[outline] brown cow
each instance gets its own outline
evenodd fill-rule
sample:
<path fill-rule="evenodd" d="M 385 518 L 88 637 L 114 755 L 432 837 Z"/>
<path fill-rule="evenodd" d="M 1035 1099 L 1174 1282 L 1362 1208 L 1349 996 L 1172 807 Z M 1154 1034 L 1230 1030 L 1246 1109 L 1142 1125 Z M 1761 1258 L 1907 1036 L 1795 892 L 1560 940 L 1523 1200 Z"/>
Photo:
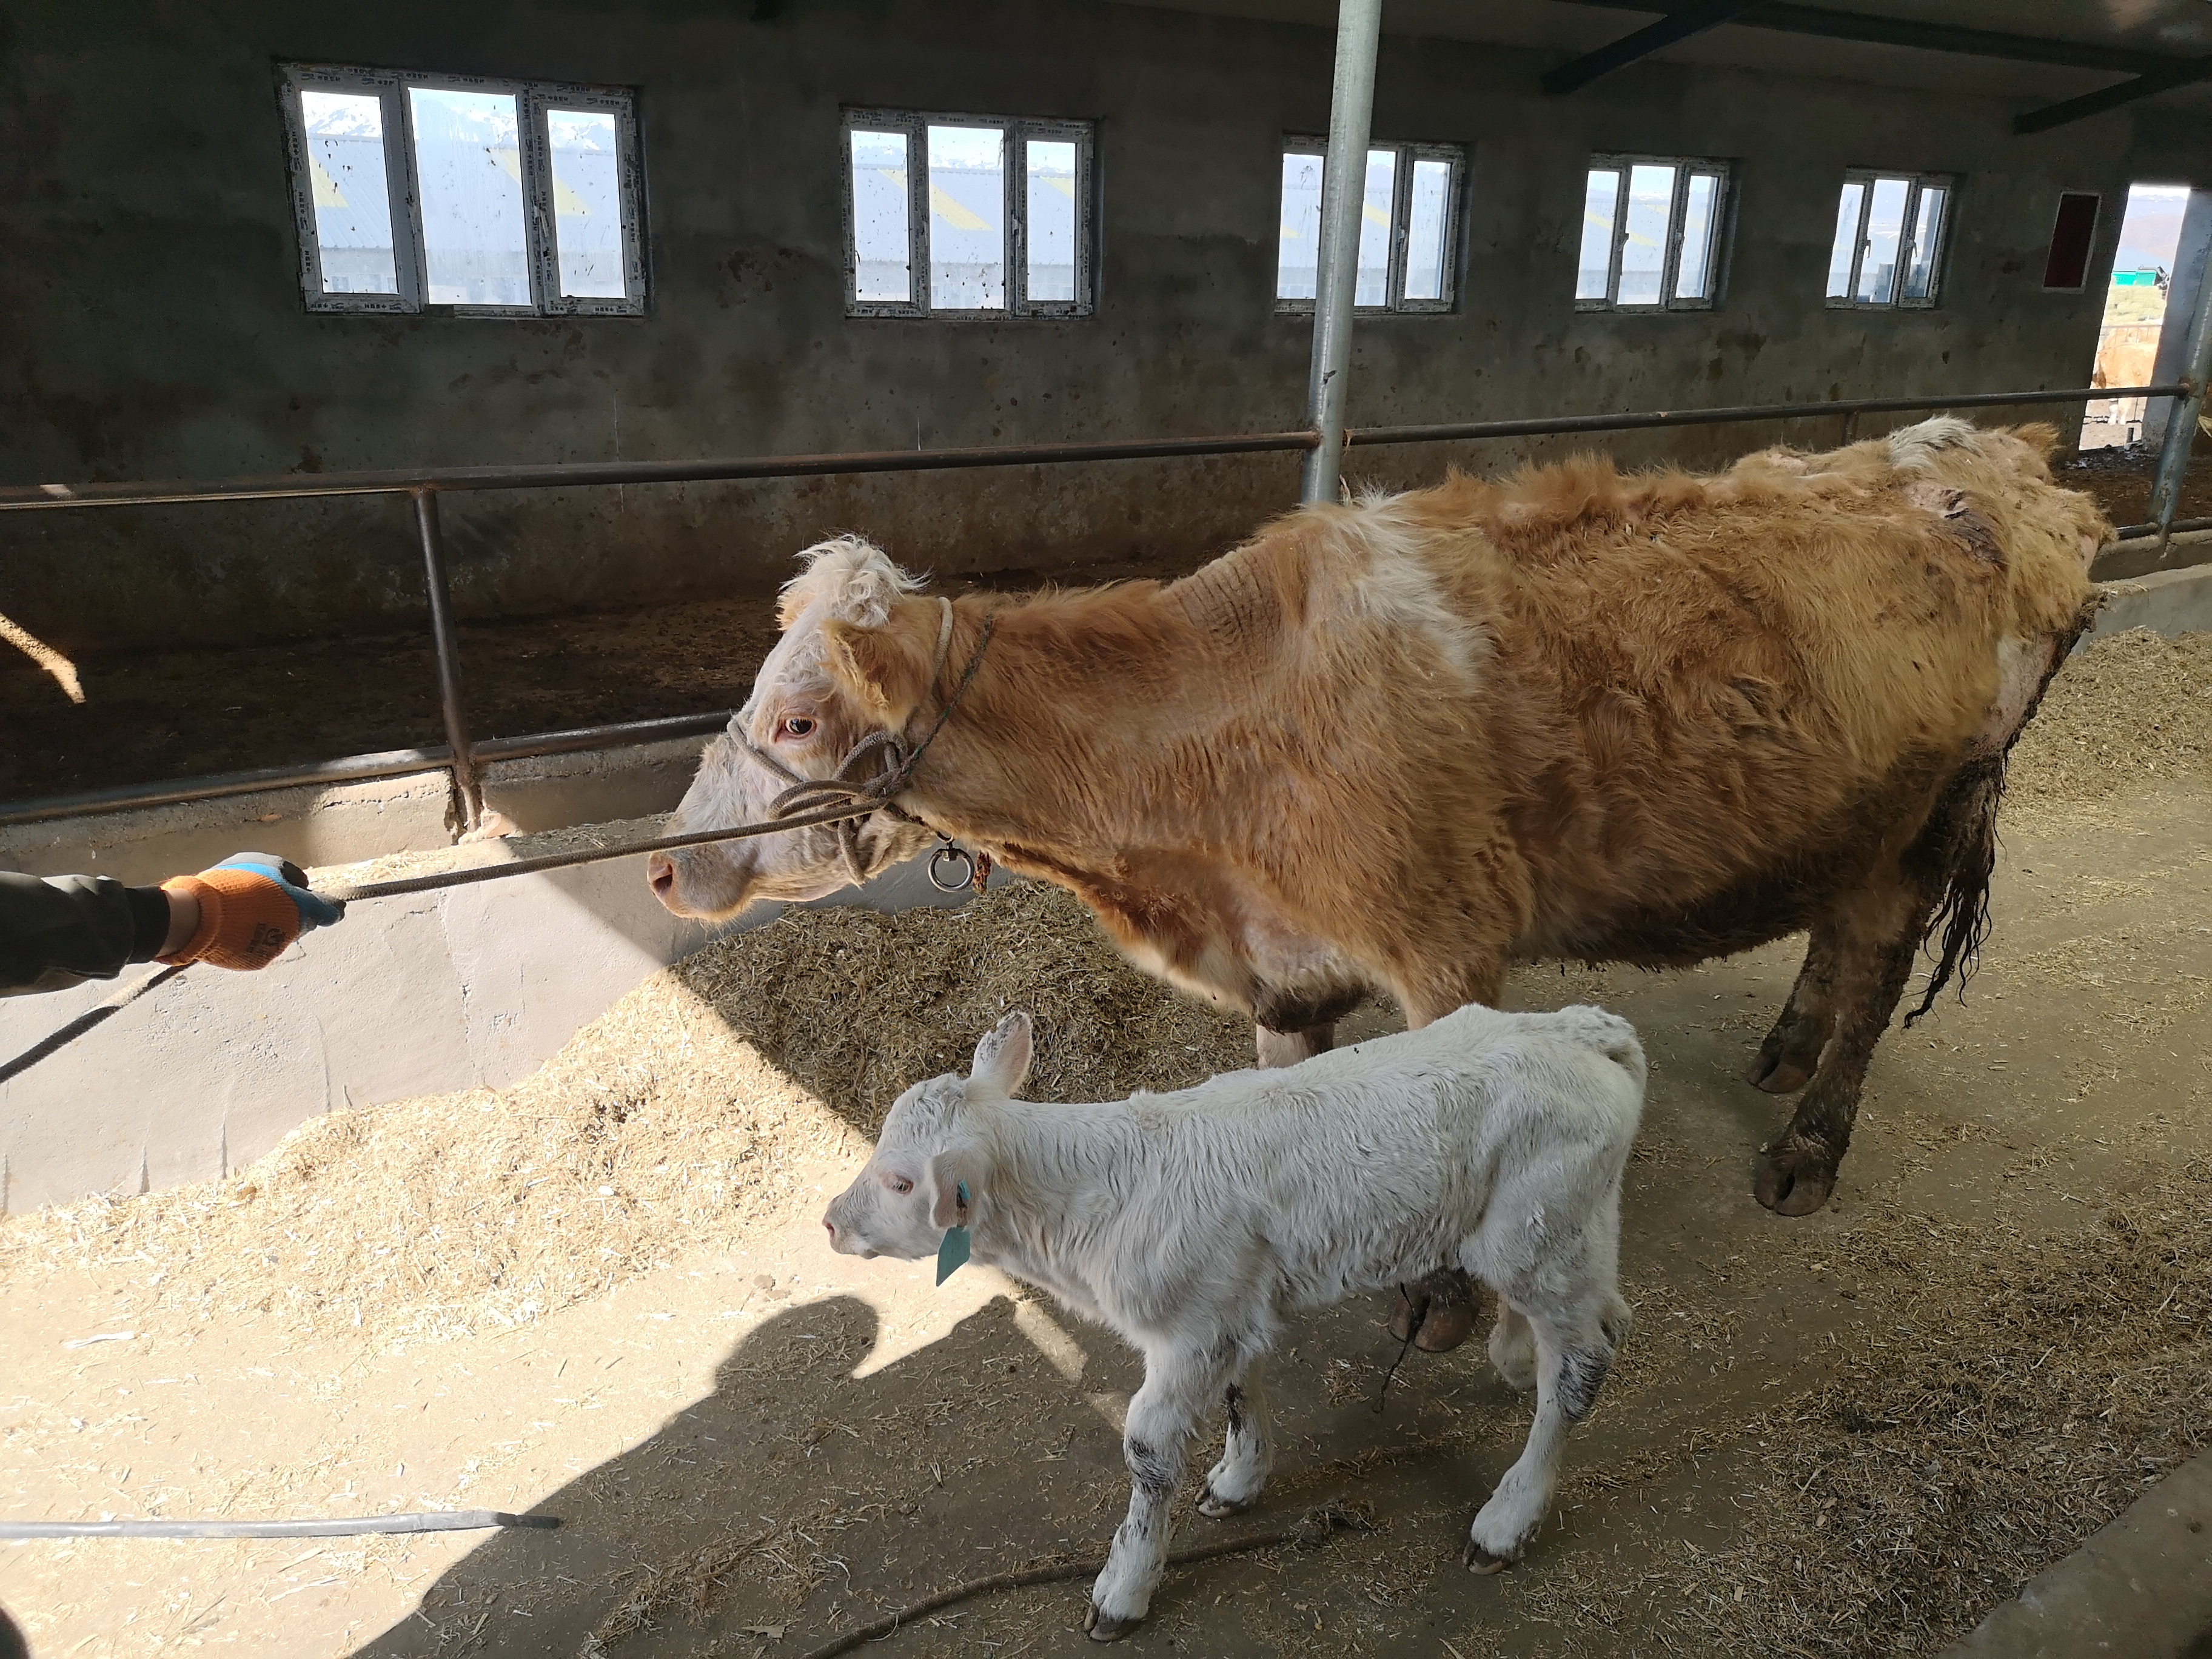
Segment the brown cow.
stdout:
<path fill-rule="evenodd" d="M 810 550 L 748 707 L 707 752 L 671 831 L 757 821 L 787 784 L 757 757 L 818 778 L 873 732 L 918 741 L 951 699 L 994 620 L 972 682 L 898 800 L 919 823 L 871 818 L 847 854 L 833 830 L 811 830 L 655 856 L 651 884 L 677 915 L 724 919 L 760 899 L 808 900 L 926 849 L 939 831 L 1081 896 L 1139 966 L 1257 1021 L 1261 1063 L 1286 1064 L 1329 1046 L 1334 1022 L 1375 988 L 1395 995 L 1414 1027 L 1468 1002 L 1494 1003 L 1516 957 L 1681 966 L 1810 930 L 1805 967 L 1750 1072 L 1762 1089 L 1807 1092 L 1755 1167 L 1759 1200 L 1790 1215 L 1817 1210 L 1831 1193 L 1869 1061 L 1924 939 L 1942 937 L 1923 1011 L 1980 939 L 2006 751 L 2088 613 L 2087 562 L 2110 529 L 2089 500 L 2051 483 L 2049 428 L 1984 429 L 1944 417 L 1825 455 L 1769 450 L 1710 477 L 1671 470 L 1626 477 L 1597 458 L 1288 514 L 1188 579 L 1028 596 L 933 599 L 872 546 L 849 538 Z M 1449 1346 L 1473 1316 L 1440 1304 L 1422 1346 Z"/>

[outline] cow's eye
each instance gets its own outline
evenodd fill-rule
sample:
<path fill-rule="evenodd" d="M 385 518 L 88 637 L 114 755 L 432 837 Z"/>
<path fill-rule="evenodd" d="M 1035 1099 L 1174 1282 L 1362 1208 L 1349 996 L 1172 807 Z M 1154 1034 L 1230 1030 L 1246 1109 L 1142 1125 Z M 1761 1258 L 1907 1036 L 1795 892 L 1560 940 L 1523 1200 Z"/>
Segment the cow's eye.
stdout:
<path fill-rule="evenodd" d="M 905 1194 L 911 1192 L 914 1183 L 904 1176 L 892 1176 L 887 1178 L 887 1183 L 896 1194 Z"/>
<path fill-rule="evenodd" d="M 786 717 L 781 723 L 779 734 L 787 738 L 803 738 L 814 732 L 817 723 L 812 718 L 795 715 Z"/>

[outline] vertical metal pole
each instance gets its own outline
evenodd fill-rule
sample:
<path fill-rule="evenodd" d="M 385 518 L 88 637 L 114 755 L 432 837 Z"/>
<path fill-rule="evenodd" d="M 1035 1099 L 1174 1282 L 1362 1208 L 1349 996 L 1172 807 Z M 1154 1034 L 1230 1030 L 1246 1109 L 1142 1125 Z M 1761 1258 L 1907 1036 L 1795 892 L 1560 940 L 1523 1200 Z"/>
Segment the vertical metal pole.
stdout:
<path fill-rule="evenodd" d="M 1329 134 L 1324 165 L 1314 333 L 1310 374 L 1308 421 L 1321 440 L 1305 461 L 1300 495 L 1302 504 L 1339 499 L 1350 349 L 1382 0 L 1340 0 Z"/>
<path fill-rule="evenodd" d="M 444 724 L 453 756 L 451 769 L 466 828 L 475 829 L 481 817 L 481 799 L 461 698 L 460 675 L 436 491 L 420 488 L 411 491 L 416 527 L 423 557 Z"/>
<path fill-rule="evenodd" d="M 2200 417 L 2205 404 L 2207 374 L 2212 374 L 2212 248 L 2209 248 L 2185 347 L 2185 362 L 2180 378 L 2191 389 L 2171 405 L 2161 443 L 2151 501 L 2151 516 L 2159 527 L 2155 550 L 2160 562 L 2165 559 Z"/>

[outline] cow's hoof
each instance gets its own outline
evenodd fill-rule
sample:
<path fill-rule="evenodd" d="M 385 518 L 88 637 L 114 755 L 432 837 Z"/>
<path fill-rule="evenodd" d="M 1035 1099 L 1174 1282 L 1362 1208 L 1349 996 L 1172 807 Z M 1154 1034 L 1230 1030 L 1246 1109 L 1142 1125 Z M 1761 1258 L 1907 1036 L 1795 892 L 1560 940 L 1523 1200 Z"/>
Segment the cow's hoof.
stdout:
<path fill-rule="evenodd" d="M 1411 1339 L 1413 1346 L 1428 1353 L 1443 1353 L 1462 1345 L 1473 1333 L 1478 1322 L 1479 1306 L 1474 1284 L 1465 1273 L 1449 1268 L 1432 1272 L 1407 1289 L 1401 1286 L 1389 1328 L 1391 1334 L 1401 1341 Z"/>
<path fill-rule="evenodd" d="M 1775 1094 L 1790 1094 L 1802 1089 L 1813 1078 L 1818 1061 L 1802 1060 L 1787 1054 L 1770 1055 L 1763 1050 L 1746 1073 L 1746 1081 L 1762 1091 Z"/>
<path fill-rule="evenodd" d="M 1142 1622 L 1141 1617 L 1121 1619 L 1103 1616 L 1095 1603 L 1089 1607 L 1085 1622 L 1085 1629 L 1091 1640 L 1101 1643 L 1110 1643 L 1121 1639 Z"/>
<path fill-rule="evenodd" d="M 1462 1562 L 1469 1571 L 1480 1575 L 1495 1575 L 1513 1565 L 1512 1559 L 1494 1554 L 1477 1542 L 1470 1535 L 1462 1550 Z"/>
<path fill-rule="evenodd" d="M 1218 1495 L 1209 1483 L 1203 1489 L 1194 1505 L 1199 1513 L 1211 1518 L 1220 1519 L 1247 1512 L 1253 1507 L 1254 1500 L 1240 1502 L 1223 1498 Z"/>
<path fill-rule="evenodd" d="M 1823 1207 L 1832 1193 L 1836 1177 L 1836 1159 L 1825 1152 L 1785 1140 L 1759 1155 L 1755 1164 L 1754 1195 L 1763 1206 L 1786 1216 L 1807 1216 Z"/>

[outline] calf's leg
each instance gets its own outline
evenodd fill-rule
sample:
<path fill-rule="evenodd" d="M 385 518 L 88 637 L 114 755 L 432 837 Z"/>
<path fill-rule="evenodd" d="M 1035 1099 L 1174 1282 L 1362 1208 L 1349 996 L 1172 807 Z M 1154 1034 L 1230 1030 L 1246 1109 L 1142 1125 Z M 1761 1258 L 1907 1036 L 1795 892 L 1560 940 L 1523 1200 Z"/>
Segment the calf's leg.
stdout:
<path fill-rule="evenodd" d="M 1224 1455 L 1207 1476 L 1196 1507 L 1200 1514 L 1219 1519 L 1248 1510 L 1258 1499 L 1271 1471 L 1273 1447 L 1264 1376 L 1264 1360 L 1256 1357 L 1225 1389 L 1227 1430 Z"/>
<path fill-rule="evenodd" d="M 1482 1297 L 1476 1281 L 1456 1267 L 1443 1267 L 1400 1289 L 1389 1327 L 1390 1334 L 1427 1352 L 1440 1353 L 1455 1349 L 1469 1338 L 1480 1321 Z M 1417 1030 L 1472 1002 L 1494 1007 L 1502 994 L 1504 948 L 1478 963 L 1438 977 L 1423 988 L 1401 989 L 1408 1029 Z"/>
<path fill-rule="evenodd" d="M 1501 1296 L 1496 1319 L 1488 1342 L 1488 1354 L 1495 1369 L 1511 1389 L 1524 1391 L 1537 1384 L 1537 1354 L 1534 1333 L 1527 1316 Z"/>
<path fill-rule="evenodd" d="M 1147 1352 L 1146 1381 L 1131 1401 L 1124 1435 L 1124 1450 L 1133 1484 L 1129 1509 L 1114 1538 L 1107 1562 L 1094 1583 L 1086 1628 L 1094 1641 L 1116 1641 L 1143 1620 L 1164 1565 L 1170 1536 L 1169 1509 L 1182 1474 L 1187 1442 L 1210 1401 L 1223 1390 L 1231 1368 L 1193 1350 L 1165 1348 Z"/>
<path fill-rule="evenodd" d="M 1510 1468 L 1471 1525 L 1462 1559 L 1477 1573 L 1495 1573 L 1519 1559 L 1548 1510 L 1567 1428 L 1589 1414 L 1611 1366 L 1619 1338 L 1626 1333 L 1626 1307 L 1610 1285 L 1589 1287 L 1566 1306 L 1530 1308 L 1525 1317 L 1535 1350 L 1536 1410 L 1522 1456 Z"/>

